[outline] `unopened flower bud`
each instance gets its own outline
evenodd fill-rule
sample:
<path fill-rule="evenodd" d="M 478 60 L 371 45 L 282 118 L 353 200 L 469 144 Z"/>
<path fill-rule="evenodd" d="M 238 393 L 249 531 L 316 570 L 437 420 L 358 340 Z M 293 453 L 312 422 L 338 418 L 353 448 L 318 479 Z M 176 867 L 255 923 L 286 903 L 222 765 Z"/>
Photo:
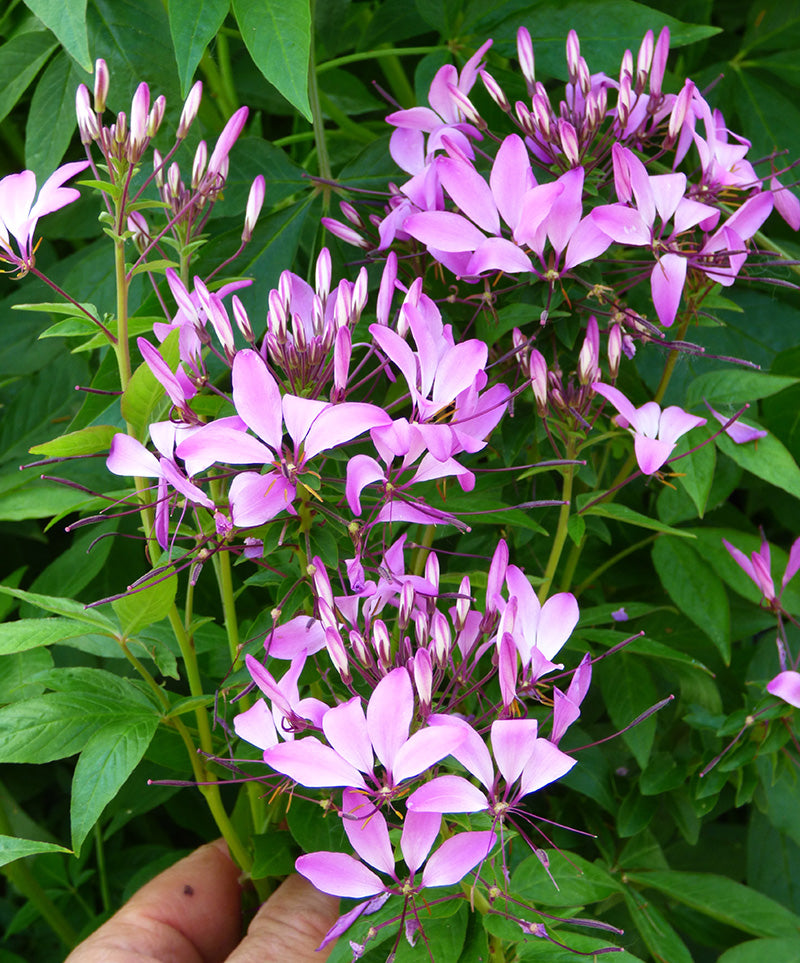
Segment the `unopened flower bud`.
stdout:
<path fill-rule="evenodd" d="M 652 30 L 648 30 L 645 34 L 638 52 L 636 67 L 636 89 L 641 91 L 644 87 L 651 67 L 654 50 L 654 35 Z"/>
<path fill-rule="evenodd" d="M 568 34 L 566 45 L 566 55 L 568 72 L 570 81 L 574 84 L 577 82 L 579 73 L 580 47 L 580 42 L 577 34 L 575 30 L 571 29 Z"/>
<path fill-rule="evenodd" d="M 626 76 L 632 83 L 633 79 L 633 57 L 630 50 L 626 48 L 621 62 L 620 73 L 620 84 Z"/>
<path fill-rule="evenodd" d="M 424 574 L 425 579 L 433 585 L 438 591 L 440 572 L 438 557 L 435 552 L 430 552 L 426 558 Z"/>
<path fill-rule="evenodd" d="M 191 126 L 196 118 L 202 98 L 202 92 L 203 86 L 201 81 L 197 81 L 191 89 L 184 104 L 177 129 L 176 136 L 177 140 L 182 140 L 186 137 Z"/>
<path fill-rule="evenodd" d="M 153 152 L 153 160 L 154 176 L 156 185 L 159 190 L 163 188 L 165 183 L 164 174 L 164 162 L 161 154 L 156 148 Z"/>
<path fill-rule="evenodd" d="M 455 107 L 464 117 L 469 122 L 480 128 L 486 128 L 486 123 L 476 109 L 467 95 L 454 84 L 447 84 L 448 93 Z"/>
<path fill-rule="evenodd" d="M 167 186 L 169 193 L 172 198 L 176 198 L 180 197 L 182 186 L 180 168 L 176 161 L 170 165 L 167 175 Z"/>
<path fill-rule="evenodd" d="M 377 322 L 385 327 L 389 324 L 392 303 L 397 277 L 397 259 L 396 252 L 390 251 L 383 269 L 376 305 L 376 312 Z"/>
<path fill-rule="evenodd" d="M 128 127 L 127 116 L 124 111 L 120 111 L 117 116 L 116 122 L 112 127 L 114 141 L 118 144 L 123 144 L 127 140 L 128 134 Z"/>
<path fill-rule="evenodd" d="M 415 599 L 415 593 L 413 585 L 409 582 L 404 582 L 401 590 L 398 611 L 398 626 L 403 632 L 410 623 Z"/>
<path fill-rule="evenodd" d="M 471 586 L 469 576 L 464 576 L 461 581 L 459 588 L 459 596 L 456 601 L 454 622 L 457 630 L 460 632 L 464 627 L 470 609 L 471 601 Z"/>
<path fill-rule="evenodd" d="M 352 674 L 350 673 L 347 655 L 341 636 L 337 630 L 331 627 L 325 628 L 325 640 L 327 652 L 333 664 L 340 676 L 343 682 L 347 685 L 352 681 Z"/>
<path fill-rule="evenodd" d="M 353 228 L 343 224 L 331 218 L 323 217 L 321 220 L 322 225 L 335 236 L 354 246 L 362 248 L 366 250 L 370 249 L 370 243 L 356 231 Z"/>
<path fill-rule="evenodd" d="M 529 364 L 529 369 L 531 384 L 539 415 L 544 416 L 547 410 L 548 398 L 548 383 L 546 362 L 542 354 L 534 348 L 530 353 Z"/>
<path fill-rule="evenodd" d="M 592 87 L 591 76 L 588 66 L 585 59 L 581 57 L 578 63 L 578 85 L 584 98 L 588 95 Z"/>
<path fill-rule="evenodd" d="M 245 339 L 250 344 L 254 344 L 254 334 L 247 313 L 238 296 L 234 294 L 231 300 L 231 305 L 237 326 Z"/>
<path fill-rule="evenodd" d="M 580 148 L 576 131 L 572 124 L 560 117 L 558 124 L 558 128 L 561 147 L 566 158 L 572 167 L 577 167 L 581 164 L 580 153 Z"/>
<path fill-rule="evenodd" d="M 144 252 L 150 241 L 149 228 L 146 220 L 140 211 L 134 211 L 128 216 L 127 223 L 128 230 L 132 233 L 132 238 L 133 242 L 140 254 Z"/>
<path fill-rule="evenodd" d="M 341 201 L 339 205 L 342 213 L 346 220 L 358 228 L 362 228 L 364 225 L 362 220 L 358 212 L 353 205 L 346 201 Z"/>
<path fill-rule="evenodd" d="M 616 111 L 619 130 L 624 131 L 627 126 L 630 115 L 632 98 L 631 79 L 626 75 L 621 81 L 619 85 L 617 99 Z"/>
<path fill-rule="evenodd" d="M 342 327 L 337 331 L 334 347 L 334 389 L 335 397 L 331 400 L 336 401 L 344 399 L 349 376 L 349 370 L 352 353 L 352 340 L 349 327 Z"/>
<path fill-rule="evenodd" d="M 552 131 L 551 126 L 551 108 L 548 100 L 541 97 L 538 93 L 533 96 L 531 106 L 531 110 L 529 115 L 532 120 L 534 126 L 538 131 L 544 140 L 550 140 Z"/>
<path fill-rule="evenodd" d="M 599 330 L 596 316 L 591 316 L 588 321 L 585 338 L 579 354 L 577 371 L 579 381 L 583 386 L 599 380 L 600 376 L 599 361 Z"/>
<path fill-rule="evenodd" d="M 431 635 L 434 660 L 439 666 L 447 664 L 451 649 L 452 640 L 450 628 L 447 619 L 439 610 L 435 611 L 431 621 Z"/>
<path fill-rule="evenodd" d="M 330 252 L 327 247 L 323 247 L 320 251 L 316 261 L 315 270 L 315 289 L 323 304 L 327 301 L 330 291 L 332 272 L 332 265 Z"/>
<path fill-rule="evenodd" d="M 87 145 L 99 137 L 99 125 L 96 114 L 92 110 L 88 88 L 84 84 L 80 84 L 76 92 L 76 115 L 82 143 Z"/>
<path fill-rule="evenodd" d="M 618 374 L 621 357 L 622 345 L 622 330 L 620 324 L 614 324 L 609 332 L 608 343 L 608 359 L 610 376 L 610 380 L 615 380 Z"/>
<path fill-rule="evenodd" d="M 265 180 L 263 175 L 259 174 L 252 182 L 248 197 L 246 208 L 244 226 L 242 234 L 242 242 L 249 242 L 256 224 L 259 215 L 263 205 L 265 194 Z"/>
<path fill-rule="evenodd" d="M 372 643 L 380 664 L 385 668 L 389 667 L 392 661 L 391 642 L 387 627 L 382 619 L 377 619 L 373 622 L 372 629 Z"/>
<path fill-rule="evenodd" d="M 156 100 L 148 116 L 147 127 L 147 134 L 148 138 L 154 137 L 158 130 L 163 120 L 166 107 L 166 98 L 161 94 Z"/>
<path fill-rule="evenodd" d="M 414 614 L 415 635 L 418 646 L 423 647 L 428 644 L 429 636 L 429 625 L 428 618 L 426 613 L 418 610 Z"/>
<path fill-rule="evenodd" d="M 351 648 L 355 656 L 357 661 L 363 665 L 368 665 L 371 661 L 366 643 L 362 635 L 357 630 L 353 629 L 349 631 L 348 636 Z"/>
<path fill-rule="evenodd" d="M 433 668 L 431 658 L 427 649 L 422 648 L 418 650 L 414 657 L 412 667 L 414 682 L 419 699 L 422 716 L 426 718 L 430 711 L 432 698 Z"/>
<path fill-rule="evenodd" d="M 511 105 L 505 93 L 496 80 L 485 70 L 480 70 L 480 76 L 485 88 L 492 99 L 500 109 L 507 113 L 511 113 Z"/>
<path fill-rule="evenodd" d="M 368 275 L 365 267 L 362 267 L 352 288 L 352 295 L 350 313 L 350 319 L 353 324 L 357 322 L 366 306 L 368 299 Z"/>
<path fill-rule="evenodd" d="M 538 116 L 535 110 L 531 111 L 522 101 L 517 101 L 514 106 L 514 114 L 524 133 L 530 136 L 537 132 L 536 128 L 542 125 L 538 125 Z M 548 134 L 544 134 L 545 140 Z"/>
<path fill-rule="evenodd" d="M 516 39 L 517 45 L 517 53 L 521 71 L 525 80 L 529 96 L 532 95 L 535 82 L 535 62 L 533 46 L 529 31 L 524 26 L 519 28 Z"/>
<path fill-rule="evenodd" d="M 655 46 L 650 74 L 650 91 L 651 97 L 658 99 L 661 95 L 662 89 L 662 84 L 669 52 L 670 38 L 670 34 L 669 29 L 665 26 L 661 31 Z"/>
<path fill-rule="evenodd" d="M 487 578 L 486 601 L 486 614 L 496 612 L 501 595 L 502 586 L 506 576 L 509 558 L 508 546 L 504 539 L 500 539 L 493 554 Z"/>
<path fill-rule="evenodd" d="M 108 68 L 104 59 L 97 59 L 95 66 L 94 97 L 94 110 L 96 114 L 101 114 L 105 111 L 110 80 Z"/>
<path fill-rule="evenodd" d="M 132 102 L 130 116 L 130 135 L 132 154 L 132 160 L 138 160 L 144 147 L 147 136 L 148 115 L 150 104 L 150 93 L 148 85 L 142 81 L 136 89 Z"/>
<path fill-rule="evenodd" d="M 208 155 L 207 145 L 205 141 L 200 141 L 196 149 L 193 161 L 191 180 L 191 186 L 192 190 L 198 190 L 205 177 Z"/>
<path fill-rule="evenodd" d="M 224 164 L 231 149 L 243 130 L 249 113 L 248 108 L 245 106 L 240 108 L 231 116 L 220 135 L 208 163 L 208 173 L 214 177 L 219 176 L 223 183 L 228 169 Z"/>
<path fill-rule="evenodd" d="M 668 143 L 673 144 L 677 139 L 686 120 L 690 103 L 694 94 L 695 86 L 691 80 L 687 79 L 683 87 L 677 96 L 668 122 Z"/>

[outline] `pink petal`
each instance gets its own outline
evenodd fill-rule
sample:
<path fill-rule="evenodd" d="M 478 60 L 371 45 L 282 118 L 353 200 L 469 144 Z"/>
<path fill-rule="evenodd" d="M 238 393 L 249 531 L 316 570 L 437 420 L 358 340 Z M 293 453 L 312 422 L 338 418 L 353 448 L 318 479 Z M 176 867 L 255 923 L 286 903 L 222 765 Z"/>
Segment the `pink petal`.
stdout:
<path fill-rule="evenodd" d="M 263 699 L 258 699 L 252 707 L 234 717 L 233 723 L 236 734 L 242 739 L 264 750 L 278 744 L 278 735 L 273 721 L 271 712 Z"/>
<path fill-rule="evenodd" d="M 500 223 L 496 205 L 490 187 L 481 175 L 469 164 L 459 159 L 445 157 L 440 159 L 438 169 L 442 185 L 462 213 L 488 234 L 497 235 L 500 231 Z"/>
<path fill-rule="evenodd" d="M 796 708 L 800 708 L 800 672 L 788 670 L 780 673 L 767 684 L 767 692 L 780 698 Z"/>
<path fill-rule="evenodd" d="M 787 564 L 782 581 L 782 589 L 784 589 L 789 582 L 800 568 L 800 537 L 792 545 L 790 550 Z"/>
<path fill-rule="evenodd" d="M 491 743 L 497 766 L 507 784 L 512 784 L 518 778 L 529 759 L 536 742 L 538 724 L 535 719 L 512 719 L 508 720 L 496 720 L 491 727 Z"/>
<path fill-rule="evenodd" d="M 385 887 L 380 878 L 359 861 L 346 854 L 327 852 L 316 852 L 299 857 L 295 864 L 295 869 L 319 890 L 334 896 L 356 898 L 363 898 L 383 891 Z"/>
<path fill-rule="evenodd" d="M 456 726 L 464 731 L 463 741 L 459 743 L 452 753 L 457 760 L 473 775 L 477 777 L 486 788 L 490 787 L 494 779 L 494 768 L 489 751 L 480 735 L 464 720 L 457 716 L 437 715 L 429 716 L 429 725 L 447 727 Z"/>
<path fill-rule="evenodd" d="M 536 739 L 531 756 L 523 771 L 519 793 L 520 797 L 532 793 L 565 775 L 575 764 L 577 760 L 560 750 L 547 739 Z"/>
<path fill-rule="evenodd" d="M 488 271 L 501 271 L 511 274 L 523 272 L 532 272 L 533 264 L 529 257 L 514 242 L 501 237 L 489 237 L 482 241 L 476 248 L 474 253 L 461 273 L 462 277 L 471 277 L 480 275 Z"/>
<path fill-rule="evenodd" d="M 487 237 L 468 220 L 459 214 L 445 211 L 423 212 L 409 216 L 404 222 L 403 227 L 404 231 L 424 244 L 436 249 L 447 252 L 459 252 L 474 251 Z"/>
<path fill-rule="evenodd" d="M 323 718 L 323 731 L 332 748 L 348 762 L 364 774 L 372 771 L 374 759 L 372 747 L 367 728 L 367 724 L 360 697 L 356 696 L 346 702 L 329 710 Z"/>
<path fill-rule="evenodd" d="M 451 885 L 459 881 L 490 853 L 496 838 L 493 831 L 461 833 L 446 840 L 430 858 L 423 872 L 421 882 L 423 887 L 431 887 Z"/>
<path fill-rule="evenodd" d="M 252 436 L 226 424 L 212 422 L 201 428 L 190 437 L 180 442 L 176 449 L 176 456 L 183 460 L 188 474 L 192 476 L 204 470 L 216 462 L 231 464 L 270 464 L 275 458 L 272 450 Z"/>
<path fill-rule="evenodd" d="M 416 811 L 422 812 L 451 813 L 478 812 L 488 808 L 489 802 L 485 794 L 464 777 L 455 775 L 443 775 L 433 779 L 416 790 L 408 797 L 406 805 L 409 812 Z"/>
<path fill-rule="evenodd" d="M 412 735 L 398 750 L 391 768 L 395 783 L 417 775 L 454 752 L 466 737 L 460 727 L 437 726 L 420 730 Z"/>
<path fill-rule="evenodd" d="M 324 410 L 315 420 L 308 430 L 303 447 L 305 457 L 310 458 L 322 451 L 328 450 L 343 444 L 371 429 L 386 426 L 391 423 L 391 418 L 383 409 L 371 404 L 344 402 L 336 405 L 326 405 Z M 288 395 L 284 400 L 285 405 L 290 399 Z M 287 412 L 287 429 L 289 424 L 289 418 Z"/>
<path fill-rule="evenodd" d="M 664 441 L 674 443 L 690 430 L 706 423 L 706 419 L 698 416 L 691 415 L 678 406 L 670 406 L 662 411 L 659 423 L 658 438 Z"/>
<path fill-rule="evenodd" d="M 295 514 L 291 507 L 296 494 L 296 486 L 277 471 L 263 475 L 253 472 L 244 472 L 236 475 L 230 486 L 229 497 L 233 521 L 236 526 L 246 528 L 260 525 L 284 511 Z"/>
<path fill-rule="evenodd" d="M 274 450 L 279 450 L 283 434 L 280 390 L 275 380 L 269 372 L 264 361 L 258 353 L 250 348 L 236 353 L 233 363 L 233 399 L 237 412 L 247 425 Z M 233 463 L 248 463 L 238 461 Z"/>
<path fill-rule="evenodd" d="M 598 382 L 592 384 L 593 390 L 608 400 L 626 420 L 629 424 L 637 421 L 637 410 L 633 405 L 623 394 L 620 390 L 613 386 Z"/>
<path fill-rule="evenodd" d="M 556 655 L 569 637 L 577 624 L 579 616 L 578 604 L 574 596 L 570 593 L 558 593 L 545 601 L 541 611 L 536 636 L 536 647 L 549 661 Z"/>
<path fill-rule="evenodd" d="M 395 861 L 387 824 L 384 817 L 364 795 L 351 790 L 345 790 L 343 794 L 342 811 L 343 826 L 351 844 L 361 858 L 380 871 L 390 875 L 395 874 Z"/>
<path fill-rule="evenodd" d="M 319 621 L 306 615 L 298 615 L 288 621 L 277 626 L 266 636 L 264 644 L 267 655 L 280 660 L 295 659 L 304 649 L 307 655 L 312 655 L 325 647 L 325 639 L 323 627 Z"/>
<path fill-rule="evenodd" d="M 515 229 L 520 217 L 520 205 L 519 200 L 535 183 L 527 150 L 522 139 L 516 134 L 511 134 L 504 139 L 497 152 L 492 168 L 490 179 L 491 190 L 498 210 L 506 224 Z"/>
<path fill-rule="evenodd" d="M 405 818 L 401 837 L 401 852 L 412 877 L 426 859 L 435 840 L 439 833 L 442 819 L 440 813 L 408 811 Z"/>
<path fill-rule="evenodd" d="M 395 758 L 400 747 L 407 741 L 414 710 L 413 686 L 408 672 L 403 666 L 393 670 L 378 683 L 369 699 L 366 715 L 368 729 L 375 754 L 387 770 L 392 770 Z"/>
<path fill-rule="evenodd" d="M 596 225 L 613 240 L 619 243 L 634 246 L 649 246 L 652 240 L 652 228 L 644 219 L 639 211 L 619 204 L 601 206 L 594 209 L 589 216 Z"/>
<path fill-rule="evenodd" d="M 316 737 L 309 736 L 289 742 L 285 742 L 264 751 L 264 762 L 277 771 L 304 786 L 312 788 L 348 787 L 367 789 L 366 785 L 360 772 L 344 760 L 332 748 L 319 742 Z"/>
<path fill-rule="evenodd" d="M 137 440 L 121 432 L 113 436 L 109 455 L 106 461 L 106 465 L 109 471 L 117 475 L 137 477 L 138 476 L 156 478 L 162 475 L 158 459 Z"/>
<path fill-rule="evenodd" d="M 654 305 L 660 321 L 666 326 L 671 325 L 676 316 L 684 286 L 687 270 L 687 260 L 679 255 L 672 253 L 668 253 L 661 256 L 651 272 L 651 290 Z"/>
<path fill-rule="evenodd" d="M 79 197 L 79 190 L 72 188 L 62 188 L 63 183 L 87 168 L 89 164 L 89 160 L 68 163 L 57 169 L 45 182 L 41 188 L 36 202 L 30 210 L 30 217 L 35 220 L 44 215 L 58 210 Z"/>
<path fill-rule="evenodd" d="M 666 442 L 656 439 L 646 437 L 637 433 L 634 438 L 634 447 L 636 459 L 640 469 L 645 475 L 650 475 L 659 470 L 668 459 L 674 448 L 674 443 Z"/>

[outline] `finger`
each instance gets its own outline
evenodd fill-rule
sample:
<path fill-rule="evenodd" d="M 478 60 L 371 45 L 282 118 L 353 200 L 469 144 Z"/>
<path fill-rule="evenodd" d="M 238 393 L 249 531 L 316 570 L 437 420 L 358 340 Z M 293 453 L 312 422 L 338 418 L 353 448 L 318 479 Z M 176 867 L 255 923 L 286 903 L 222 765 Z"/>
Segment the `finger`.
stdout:
<path fill-rule="evenodd" d="M 272 895 L 260 909 L 248 928 L 248 934 L 229 958 L 229 963 L 324 963 L 334 945 L 318 953 L 316 948 L 338 917 L 338 899 L 319 892 L 308 881 L 297 875 L 291 875 Z"/>
<path fill-rule="evenodd" d="M 139 890 L 116 914 L 70 954 L 65 963 L 222 963 L 238 941 L 240 934 L 240 905 L 239 870 L 229 856 L 224 842 L 220 840 L 200 848 L 159 875 Z"/>

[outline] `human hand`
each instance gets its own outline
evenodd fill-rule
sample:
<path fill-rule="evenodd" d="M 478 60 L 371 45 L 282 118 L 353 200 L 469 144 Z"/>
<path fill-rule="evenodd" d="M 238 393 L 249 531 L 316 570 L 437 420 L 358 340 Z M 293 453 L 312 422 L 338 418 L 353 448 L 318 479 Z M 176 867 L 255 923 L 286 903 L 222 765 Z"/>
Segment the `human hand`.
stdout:
<path fill-rule="evenodd" d="M 299 875 L 290 876 L 262 906 L 250 924 L 247 935 L 240 941 L 240 903 L 239 870 L 232 860 L 222 839 L 198 849 L 143 886 L 117 913 L 71 953 L 64 963 L 249 963 L 323 963 L 332 948 L 316 953 L 316 948 L 338 916 L 338 900 L 321 893 Z"/>

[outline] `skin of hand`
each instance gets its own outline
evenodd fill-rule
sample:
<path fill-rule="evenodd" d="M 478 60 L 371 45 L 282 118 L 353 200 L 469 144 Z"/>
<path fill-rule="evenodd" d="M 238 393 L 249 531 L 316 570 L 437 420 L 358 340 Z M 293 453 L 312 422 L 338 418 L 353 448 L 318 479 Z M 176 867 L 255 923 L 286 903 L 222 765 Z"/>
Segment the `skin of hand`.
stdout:
<path fill-rule="evenodd" d="M 321 893 L 299 875 L 290 876 L 261 907 L 249 926 L 247 935 L 240 941 L 240 897 L 239 872 L 222 840 L 203 846 L 147 883 L 107 922 L 71 952 L 65 963 L 287 963 L 323 963 L 333 946 L 317 954 L 316 948 L 338 916 L 338 899 Z"/>

